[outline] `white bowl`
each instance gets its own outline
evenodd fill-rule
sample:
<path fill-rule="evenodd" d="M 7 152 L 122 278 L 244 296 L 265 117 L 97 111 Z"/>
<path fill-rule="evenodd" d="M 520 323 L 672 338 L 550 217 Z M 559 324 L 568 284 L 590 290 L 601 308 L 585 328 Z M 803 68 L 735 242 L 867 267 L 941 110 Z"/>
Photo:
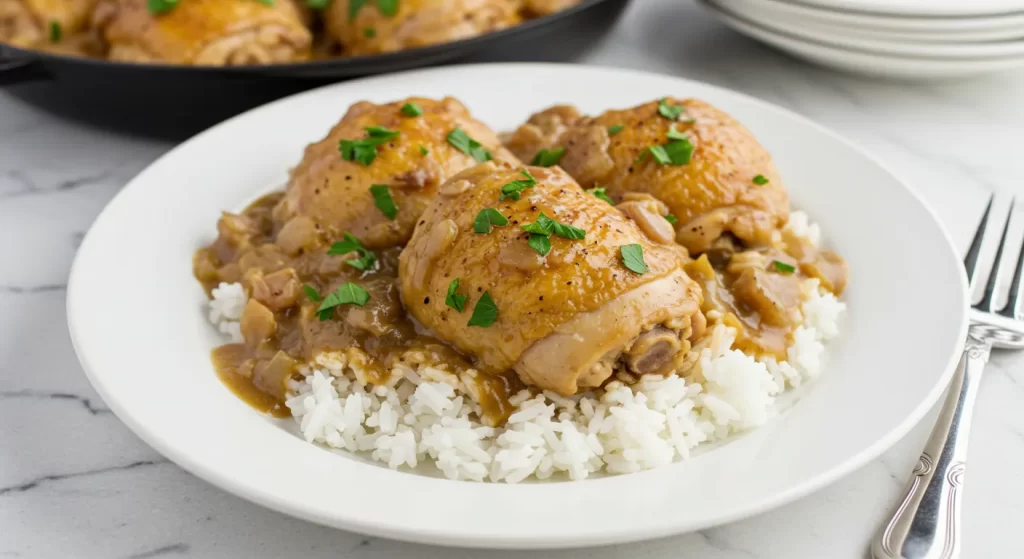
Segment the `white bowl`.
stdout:
<path fill-rule="evenodd" d="M 976 58 L 926 56 L 912 56 L 859 50 L 801 37 L 789 32 L 773 29 L 726 10 L 718 5 L 715 0 L 702 0 L 704 6 L 711 10 L 721 21 L 738 32 L 775 47 L 794 56 L 820 65 L 876 78 L 911 80 L 930 80 L 963 78 L 1003 71 L 1024 67 L 1024 56 Z"/>
<path fill-rule="evenodd" d="M 781 2 L 814 6 L 820 9 L 841 12 L 856 12 L 872 14 L 885 14 L 900 17 L 967 18 L 1000 15 L 1024 12 L 1024 1 L 1019 0 L 817 0 L 780 0 Z"/>
<path fill-rule="evenodd" d="M 880 164 L 829 131 L 786 110 L 728 90 L 673 77 L 606 68 L 539 64 L 457 66 L 389 75 L 333 85 L 278 101 L 238 116 L 191 139 L 152 164 L 120 192 L 102 212 L 81 245 L 69 282 L 68 317 L 74 346 L 92 383 L 117 416 L 150 445 L 195 475 L 240 496 L 292 515 L 343 529 L 399 539 L 461 546 L 534 548 L 581 546 L 629 542 L 699 529 L 765 511 L 813 491 L 873 459 L 904 435 L 940 396 L 951 374 L 966 333 L 966 281 L 958 258 L 941 226 L 920 199 Z M 221 341 L 204 317 L 205 296 L 191 275 L 191 253 L 215 237 L 214 225 L 221 209 L 236 209 L 260 194 L 281 186 L 306 144 L 323 136 L 350 104 L 363 99 L 389 101 L 412 95 L 460 97 L 478 117 L 500 131 L 516 126 L 532 112 L 555 103 L 575 102 L 587 114 L 670 95 L 699 97 L 717 105 L 749 126 L 773 155 L 795 203 L 823 225 L 828 242 L 848 259 L 852 272 L 841 339 L 829 346 L 827 370 L 792 407 L 767 425 L 690 460 L 643 473 L 579 481 L 513 485 L 458 482 L 396 471 L 304 443 L 289 421 L 273 421 L 246 406 L 218 381 L 209 362 L 209 350 Z"/>

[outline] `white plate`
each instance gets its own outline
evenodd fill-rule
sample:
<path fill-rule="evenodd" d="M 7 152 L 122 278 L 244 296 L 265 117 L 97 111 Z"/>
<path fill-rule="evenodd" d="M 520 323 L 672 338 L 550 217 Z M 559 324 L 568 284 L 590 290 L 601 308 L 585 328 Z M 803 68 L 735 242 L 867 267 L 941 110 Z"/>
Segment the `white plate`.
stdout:
<path fill-rule="evenodd" d="M 890 79 L 925 80 L 962 78 L 1003 71 L 1024 67 L 1024 56 L 967 59 L 961 58 L 915 57 L 842 48 L 770 28 L 725 10 L 711 0 L 702 0 L 704 6 L 711 10 L 721 21 L 738 32 L 768 44 L 799 58 L 824 66 L 868 76 Z"/>
<path fill-rule="evenodd" d="M 870 16 L 821 10 L 797 4 L 789 4 L 779 0 L 715 0 L 722 6 L 753 21 L 775 24 L 793 29 L 817 29 L 834 37 L 846 37 L 904 42 L 958 43 L 1002 41 L 1024 38 L 1024 15 L 984 19 L 896 18 L 881 16 Z"/>
<path fill-rule="evenodd" d="M 963 18 L 998 15 L 1024 11 L 1024 1 L 1020 0 L 779 0 L 783 2 L 816 6 L 824 10 L 860 12 L 872 14 L 884 14 L 908 17 Z"/>
<path fill-rule="evenodd" d="M 189 471 L 237 495 L 295 516 L 344 529 L 398 539 L 462 546 L 533 548 L 611 544 L 659 537 L 728 522 L 776 507 L 813 491 L 873 459 L 906 433 L 937 399 L 950 375 L 966 332 L 966 290 L 961 265 L 943 229 L 920 199 L 883 167 L 836 135 L 790 112 L 735 92 L 678 78 L 622 70 L 565 65 L 511 64 L 458 66 L 371 78 L 333 85 L 272 103 L 227 121 L 181 145 L 143 171 L 103 211 L 82 243 L 69 282 L 68 317 L 75 348 L 90 380 L 117 416 L 149 444 Z M 204 294 L 191 275 L 191 253 L 212 239 L 220 209 L 238 209 L 247 201 L 281 184 L 307 143 L 323 136 L 350 104 L 363 99 L 385 102 L 413 94 L 437 97 L 451 94 L 463 100 L 479 118 L 500 130 L 512 128 L 534 111 L 558 102 L 572 102 L 591 115 L 610 107 L 626 107 L 666 95 L 699 97 L 717 105 L 749 126 L 774 156 L 794 201 L 823 225 L 829 242 L 848 259 L 852 271 L 843 336 L 829 347 L 829 369 L 791 409 L 764 427 L 689 461 L 638 474 L 570 482 L 513 485 L 458 482 L 394 471 L 305 443 L 288 426 L 255 413 L 219 383 L 209 362 L 209 350 L 221 341 L 204 318 Z"/>
<path fill-rule="evenodd" d="M 898 16 L 880 13 L 871 13 L 830 9 L 788 0 L 744 0 L 744 4 L 750 6 L 752 10 L 766 10 L 786 16 L 798 17 L 845 26 L 872 29 L 879 29 L 903 32 L 932 32 L 951 33 L 992 31 L 1010 28 L 1019 30 L 1024 24 L 1024 11 L 990 16 L 964 17 L 930 17 L 902 15 Z M 959 4 L 966 6 L 972 5 L 971 1 L 955 0 Z"/>
<path fill-rule="evenodd" d="M 881 39 L 873 37 L 856 36 L 834 28 L 803 24 L 802 22 L 781 18 L 753 17 L 752 11 L 745 8 L 750 0 L 709 0 L 714 4 L 740 18 L 755 22 L 762 27 L 769 30 L 788 34 L 801 39 L 822 43 L 835 48 L 862 51 L 876 54 L 935 59 L 970 59 L 987 58 L 1024 57 L 1024 40 L 975 43 L 922 43 L 915 41 Z"/>

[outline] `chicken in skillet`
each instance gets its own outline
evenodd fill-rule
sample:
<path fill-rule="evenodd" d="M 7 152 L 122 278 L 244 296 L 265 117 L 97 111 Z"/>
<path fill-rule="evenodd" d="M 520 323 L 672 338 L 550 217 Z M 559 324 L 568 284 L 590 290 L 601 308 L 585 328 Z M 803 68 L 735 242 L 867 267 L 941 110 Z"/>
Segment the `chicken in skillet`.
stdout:
<path fill-rule="evenodd" d="M 314 228 L 338 239 L 347 231 L 371 248 L 380 248 L 402 244 L 409 239 L 420 215 L 434 198 L 437 187 L 451 176 L 488 159 L 516 161 L 487 126 L 474 119 L 464 105 L 451 97 L 439 101 L 425 98 L 411 98 L 381 105 L 364 101 L 354 104 L 324 139 L 307 147 L 303 159 L 292 171 L 284 199 L 275 210 L 275 217 L 287 227 Z"/>
<path fill-rule="evenodd" d="M 283 63 L 304 61 L 310 57 L 311 35 L 304 22 L 307 14 L 296 0 L 276 0 L 272 3 L 249 0 L 185 0 L 168 5 L 167 9 L 154 10 L 151 2 L 144 0 L 100 0 L 94 15 L 94 25 L 109 45 L 108 59 L 132 62 L 219 66 Z"/>
<path fill-rule="evenodd" d="M 327 31 L 341 46 L 344 52 L 351 55 L 371 55 L 420 47 L 472 37 L 521 23 L 518 0 L 404 0 L 397 2 L 354 0 L 334 0 L 324 12 L 324 19 Z"/>
<path fill-rule="evenodd" d="M 0 42 L 8 43 L 19 47 L 33 47 L 49 49 L 51 45 L 59 44 L 85 31 L 96 0 L 0 0 Z"/>
<path fill-rule="evenodd" d="M 618 210 L 587 193 L 562 170 L 486 163 L 456 175 L 439 188 L 438 197 L 423 215 L 410 242 L 400 256 L 399 275 L 406 310 L 439 337 L 475 359 L 479 368 L 490 373 L 514 369 L 524 383 L 568 395 L 599 386 L 614 375 L 667 374 L 684 368 L 691 340 L 704 329 L 700 287 L 683 272 L 687 257 L 677 245 L 654 242 Z"/>

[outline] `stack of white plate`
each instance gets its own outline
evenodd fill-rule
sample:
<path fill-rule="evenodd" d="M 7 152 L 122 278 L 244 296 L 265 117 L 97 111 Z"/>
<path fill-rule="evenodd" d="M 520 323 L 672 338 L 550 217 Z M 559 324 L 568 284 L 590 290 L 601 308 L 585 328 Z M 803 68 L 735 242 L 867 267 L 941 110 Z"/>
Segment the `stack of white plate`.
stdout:
<path fill-rule="evenodd" d="M 1024 67 L 1024 0 L 700 0 L 726 24 L 744 34 L 811 62 L 868 75 L 909 79 L 954 78 Z"/>

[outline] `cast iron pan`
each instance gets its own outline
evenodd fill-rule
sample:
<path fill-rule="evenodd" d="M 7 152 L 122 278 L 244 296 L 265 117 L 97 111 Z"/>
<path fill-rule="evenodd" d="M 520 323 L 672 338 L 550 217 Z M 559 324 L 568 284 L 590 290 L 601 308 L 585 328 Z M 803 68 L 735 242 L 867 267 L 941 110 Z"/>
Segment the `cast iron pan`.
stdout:
<path fill-rule="evenodd" d="M 171 138 L 184 138 L 228 117 L 281 96 L 342 79 L 433 65 L 458 59 L 476 61 L 554 61 L 574 59 L 600 39 L 618 19 L 630 0 L 586 0 L 577 6 L 503 30 L 463 40 L 383 55 L 341 58 L 303 63 L 223 68 L 124 63 L 59 55 L 0 45 L 0 86 L 24 101 L 67 117 L 128 132 Z"/>

